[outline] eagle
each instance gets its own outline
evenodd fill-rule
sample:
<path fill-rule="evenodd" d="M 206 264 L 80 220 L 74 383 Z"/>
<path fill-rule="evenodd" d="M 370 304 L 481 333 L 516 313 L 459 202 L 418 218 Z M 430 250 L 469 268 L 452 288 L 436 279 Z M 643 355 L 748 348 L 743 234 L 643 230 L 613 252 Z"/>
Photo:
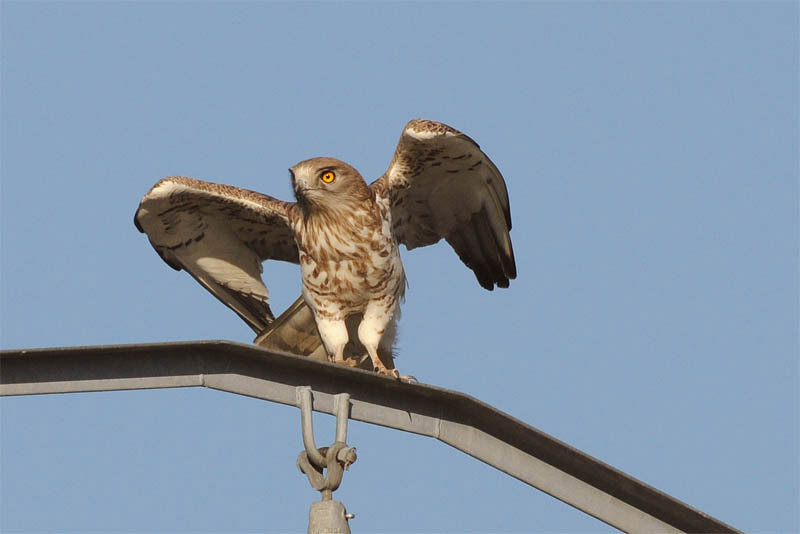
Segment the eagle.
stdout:
<path fill-rule="evenodd" d="M 354 167 L 333 157 L 318 157 L 299 162 L 288 170 L 296 201 L 288 202 L 246 189 L 179 176 L 162 178 L 144 195 L 133 218 L 136 228 L 147 235 L 157 254 L 173 269 L 186 271 L 258 333 L 256 343 L 307 355 L 318 354 L 337 364 L 368 367 L 381 374 L 400 377 L 392 362 L 399 308 L 407 284 L 399 249 L 401 243 L 409 250 L 446 240 L 484 289 L 507 288 L 517 274 L 510 234 L 512 225 L 507 187 L 497 167 L 471 138 L 448 125 L 431 120 L 415 119 L 406 124 L 386 173 L 369 185 Z M 262 262 L 270 259 L 300 264 L 303 294 L 276 320 L 270 308 L 268 290 L 262 279 Z"/>

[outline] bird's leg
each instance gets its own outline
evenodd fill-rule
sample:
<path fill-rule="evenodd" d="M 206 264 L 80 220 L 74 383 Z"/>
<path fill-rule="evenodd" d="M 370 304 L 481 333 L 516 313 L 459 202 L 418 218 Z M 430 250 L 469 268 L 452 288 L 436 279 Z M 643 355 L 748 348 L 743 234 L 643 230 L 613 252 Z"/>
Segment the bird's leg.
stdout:
<path fill-rule="evenodd" d="M 397 369 L 390 369 L 385 366 L 379 357 L 377 351 L 374 347 L 367 346 L 368 353 L 372 362 L 374 371 L 382 375 L 391 376 L 395 378 L 401 378 Z"/>
<path fill-rule="evenodd" d="M 391 319 L 391 313 L 387 313 L 383 310 L 376 310 L 369 305 L 358 328 L 358 335 L 361 342 L 367 350 L 373 365 L 374 370 L 380 374 L 400 378 L 399 372 L 395 369 L 388 369 L 381 360 L 377 350 L 382 336 L 388 323 Z"/>
<path fill-rule="evenodd" d="M 344 350 L 349 338 L 344 320 L 317 319 L 318 330 L 325 346 L 329 361 L 337 364 L 349 366 L 354 366 L 358 363 L 350 360 L 345 360 L 344 355 Z"/>

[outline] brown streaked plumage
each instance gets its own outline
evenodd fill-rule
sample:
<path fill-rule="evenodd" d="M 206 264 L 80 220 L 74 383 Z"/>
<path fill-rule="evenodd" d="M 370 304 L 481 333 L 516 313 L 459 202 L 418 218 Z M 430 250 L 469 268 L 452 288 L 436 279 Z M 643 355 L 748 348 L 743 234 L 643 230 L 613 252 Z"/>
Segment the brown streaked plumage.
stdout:
<path fill-rule="evenodd" d="M 334 158 L 312 158 L 289 169 L 297 202 L 284 202 L 253 191 L 181 177 L 163 178 L 144 196 L 134 219 L 138 229 L 147 234 L 155 250 L 173 268 L 186 270 L 260 334 L 256 342 L 317 357 L 323 353 L 337 363 L 356 365 L 367 359 L 376 371 L 397 376 L 391 357 L 399 311 L 406 284 L 398 247 L 402 243 L 409 249 L 447 240 L 484 288 L 506 287 L 517 274 L 509 234 L 511 223 L 508 194 L 502 175 L 472 139 L 443 123 L 417 119 L 406 124 L 387 172 L 369 186 L 352 166 Z M 268 292 L 261 278 L 261 261 L 275 259 L 301 264 L 303 295 L 276 322 L 268 305 Z"/>

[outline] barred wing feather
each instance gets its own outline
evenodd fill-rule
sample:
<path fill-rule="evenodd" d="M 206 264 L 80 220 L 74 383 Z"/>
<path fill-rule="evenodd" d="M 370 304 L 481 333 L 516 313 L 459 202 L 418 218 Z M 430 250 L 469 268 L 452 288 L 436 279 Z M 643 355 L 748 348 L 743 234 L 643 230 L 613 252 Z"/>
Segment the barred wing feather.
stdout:
<path fill-rule="evenodd" d="M 385 174 L 371 185 L 377 194 L 391 198 L 393 231 L 396 239 L 410 249 L 433 244 L 444 238 L 451 245 L 465 265 L 472 269 L 480 285 L 490 291 L 496 286 L 505 288 L 516 275 L 516 266 L 509 232 L 512 226 L 507 188 L 502 175 L 490 159 L 472 139 L 447 125 L 433 121 L 417 119 L 408 123 L 403 131 L 391 163 Z"/>
<path fill-rule="evenodd" d="M 217 298 L 233 310 L 257 333 L 263 331 L 274 318 L 269 306 L 269 293 L 261 278 L 262 261 L 269 259 L 298 263 L 298 252 L 286 215 L 288 203 L 249 190 L 182 177 L 169 177 L 161 180 L 144 196 L 133 220 L 140 231 L 147 234 L 151 244 L 164 261 L 177 270 L 184 269 Z"/>

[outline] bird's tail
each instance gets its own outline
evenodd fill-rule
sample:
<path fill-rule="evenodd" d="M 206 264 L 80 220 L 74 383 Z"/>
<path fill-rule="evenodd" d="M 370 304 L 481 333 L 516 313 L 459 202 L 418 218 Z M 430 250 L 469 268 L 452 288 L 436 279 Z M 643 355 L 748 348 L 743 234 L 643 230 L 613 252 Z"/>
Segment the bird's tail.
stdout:
<path fill-rule="evenodd" d="M 312 311 L 306 304 L 301 295 L 293 304 L 278 317 L 254 340 L 255 344 L 265 348 L 304 356 L 323 361 L 328 361 L 327 353 L 320 337 Z M 372 370 L 372 365 L 364 347 L 358 340 L 357 329 L 361 317 L 352 316 L 347 322 L 350 339 L 345 350 L 345 357 L 353 357 L 359 360 L 359 368 Z M 380 357 L 386 367 L 390 369 L 394 368 L 393 360 L 394 329 L 387 329 L 378 351 Z"/>

